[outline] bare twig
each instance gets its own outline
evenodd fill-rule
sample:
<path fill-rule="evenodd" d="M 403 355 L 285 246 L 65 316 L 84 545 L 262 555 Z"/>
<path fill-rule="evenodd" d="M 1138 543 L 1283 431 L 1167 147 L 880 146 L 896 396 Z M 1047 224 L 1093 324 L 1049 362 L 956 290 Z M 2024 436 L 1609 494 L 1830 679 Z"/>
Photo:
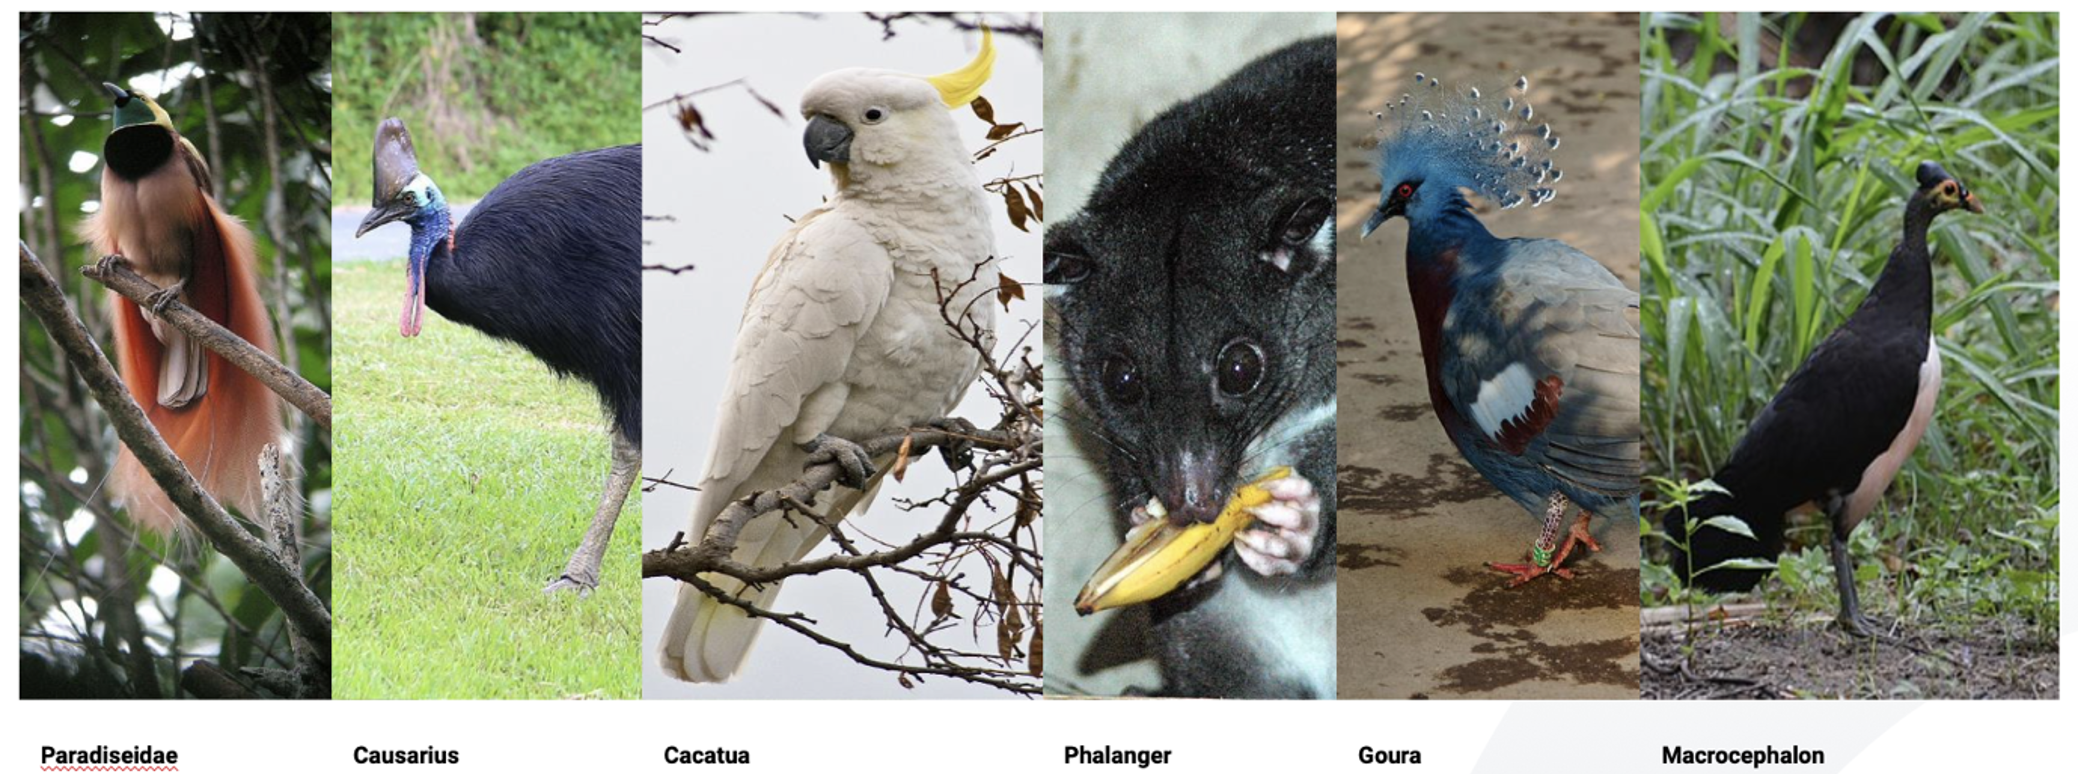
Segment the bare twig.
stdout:
<path fill-rule="evenodd" d="M 123 382 L 64 298 L 56 282 L 24 244 L 19 249 L 21 300 L 40 321 L 56 345 L 62 349 L 116 428 L 118 436 L 198 531 L 281 609 L 288 624 L 310 644 L 323 664 L 330 664 L 331 620 L 329 611 L 304 582 L 299 568 L 283 562 L 272 548 L 242 527 L 198 484 L 130 396 Z"/>
<path fill-rule="evenodd" d="M 170 299 L 156 314 L 226 359 L 231 364 L 250 373 L 321 426 L 330 429 L 332 424 L 332 405 L 330 396 L 241 337 L 227 330 L 178 299 Z M 142 306 L 151 306 L 154 302 L 152 295 L 161 289 L 136 273 L 122 260 L 105 260 L 97 265 L 82 267 L 82 274 L 103 284 Z"/>

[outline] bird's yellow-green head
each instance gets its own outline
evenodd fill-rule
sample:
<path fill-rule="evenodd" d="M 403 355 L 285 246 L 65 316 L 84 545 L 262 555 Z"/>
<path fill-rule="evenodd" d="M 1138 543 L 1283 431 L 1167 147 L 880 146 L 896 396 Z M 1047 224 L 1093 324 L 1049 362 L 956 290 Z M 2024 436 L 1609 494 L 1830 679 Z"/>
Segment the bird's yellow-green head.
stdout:
<path fill-rule="evenodd" d="M 169 116 L 153 99 L 140 93 L 104 81 L 103 86 L 113 97 L 113 129 L 118 130 L 135 125 L 156 125 L 169 129 L 173 126 Z"/>
<path fill-rule="evenodd" d="M 104 82 L 103 87 L 113 96 L 113 128 L 104 142 L 103 155 L 108 171 L 123 180 L 134 181 L 159 171 L 174 154 L 178 138 L 168 114 L 151 98 L 137 92 Z"/>
<path fill-rule="evenodd" d="M 996 53 L 990 31 L 984 28 L 980 49 L 966 66 L 932 77 L 876 69 L 852 68 L 828 73 L 810 84 L 801 100 L 801 113 L 808 123 L 802 140 L 812 166 L 830 162 L 842 188 L 863 175 L 870 177 L 917 159 L 966 158 L 956 129 L 947 111 L 964 108 L 973 103 L 992 73 Z"/>

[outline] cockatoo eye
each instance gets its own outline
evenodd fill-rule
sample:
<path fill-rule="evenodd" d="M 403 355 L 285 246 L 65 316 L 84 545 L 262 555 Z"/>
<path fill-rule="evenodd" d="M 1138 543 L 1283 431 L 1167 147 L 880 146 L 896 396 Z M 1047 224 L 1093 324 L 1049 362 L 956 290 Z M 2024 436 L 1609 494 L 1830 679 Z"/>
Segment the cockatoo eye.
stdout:
<path fill-rule="evenodd" d="M 1261 384 L 1263 373 L 1263 352 L 1255 344 L 1245 341 L 1236 341 L 1227 345 L 1219 354 L 1216 364 L 1216 381 L 1221 392 L 1230 397 L 1246 396 Z"/>
<path fill-rule="evenodd" d="M 877 107 L 870 107 L 863 112 L 862 117 L 863 122 L 869 124 L 875 124 L 880 122 L 886 117 L 886 113 L 885 109 Z"/>
<path fill-rule="evenodd" d="M 1135 365 L 1132 361 L 1122 356 L 1114 355 L 1105 361 L 1101 368 L 1100 377 L 1101 385 L 1105 393 L 1120 404 L 1130 406 L 1138 403 L 1144 395 L 1144 385 Z"/>

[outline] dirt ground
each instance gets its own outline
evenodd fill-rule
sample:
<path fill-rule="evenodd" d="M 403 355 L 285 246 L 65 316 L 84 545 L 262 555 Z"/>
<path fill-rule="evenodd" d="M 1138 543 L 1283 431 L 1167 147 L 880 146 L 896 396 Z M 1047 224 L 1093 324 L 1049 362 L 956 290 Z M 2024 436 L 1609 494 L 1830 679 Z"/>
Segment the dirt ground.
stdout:
<path fill-rule="evenodd" d="M 1902 632 L 1883 640 L 1855 641 L 1826 623 L 1788 624 L 1765 622 L 1719 625 L 1653 627 L 1644 633 L 1642 696 L 1651 699 L 1854 698 L 1863 699 L 2057 699 L 2060 655 L 2055 641 L 2044 643 L 2011 620 L 1993 620 L 1965 635 L 1931 632 Z"/>
<path fill-rule="evenodd" d="M 1593 530 L 1605 551 L 1568 564 L 1579 573 L 1574 580 L 1542 579 L 1513 590 L 1485 562 L 1522 560 L 1537 531 L 1537 521 L 1471 470 L 1444 435 L 1429 405 L 1405 275 L 1405 222 L 1398 219 L 1359 241 L 1360 225 L 1378 201 L 1373 112 L 1407 88 L 1416 69 L 1458 82 L 1501 85 L 1527 75 L 1532 102 L 1565 140 L 1555 160 L 1567 173 L 1556 200 L 1539 208 L 1480 213 L 1496 235 L 1558 238 L 1601 260 L 1634 289 L 1638 282 L 1639 33 L 1636 14 L 1499 15 L 1493 14 L 1343 15 L 1338 19 L 1339 370 L 1339 693 L 1344 698 L 1630 698 L 1639 695 L 1638 530 L 1629 513 L 1596 519 Z"/>

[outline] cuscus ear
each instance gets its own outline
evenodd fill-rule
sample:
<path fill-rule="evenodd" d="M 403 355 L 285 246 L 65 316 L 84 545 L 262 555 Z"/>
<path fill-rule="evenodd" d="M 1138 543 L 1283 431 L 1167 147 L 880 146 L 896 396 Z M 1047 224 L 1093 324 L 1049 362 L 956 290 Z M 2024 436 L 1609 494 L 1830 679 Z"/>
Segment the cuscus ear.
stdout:
<path fill-rule="evenodd" d="M 1095 276 L 1097 265 L 1081 241 L 1080 219 L 1072 219 L 1046 227 L 1044 244 L 1044 278 L 1046 298 L 1050 301 L 1056 300 L 1067 301 L 1075 288 Z"/>
<path fill-rule="evenodd" d="M 1316 197 L 1307 199 L 1279 213 L 1273 222 L 1274 226 L 1265 246 L 1258 255 L 1259 259 L 1282 274 L 1295 279 L 1314 274 L 1333 263 L 1336 232 L 1332 197 Z"/>

